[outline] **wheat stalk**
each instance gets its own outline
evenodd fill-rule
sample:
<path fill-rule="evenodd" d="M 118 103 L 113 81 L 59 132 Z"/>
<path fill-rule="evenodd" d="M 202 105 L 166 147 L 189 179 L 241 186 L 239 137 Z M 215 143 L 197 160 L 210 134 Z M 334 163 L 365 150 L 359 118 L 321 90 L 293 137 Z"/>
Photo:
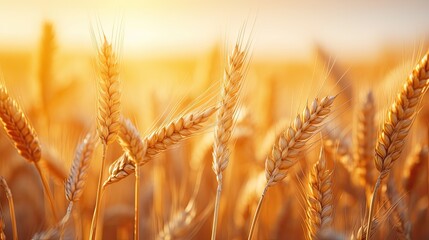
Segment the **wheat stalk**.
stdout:
<path fill-rule="evenodd" d="M 43 186 L 49 202 L 54 220 L 56 221 L 57 216 L 52 195 L 46 179 L 43 174 L 39 164 L 41 157 L 41 148 L 37 134 L 18 104 L 13 98 L 11 98 L 5 86 L 0 83 L 0 117 L 8 136 L 14 143 L 17 150 L 20 155 L 30 162 L 34 163 L 37 170 L 41 178 Z"/>
<path fill-rule="evenodd" d="M 97 189 L 96 203 L 91 224 L 90 239 L 95 239 L 98 216 L 98 212 L 100 207 L 102 190 L 102 183 L 107 147 L 110 144 L 114 142 L 120 129 L 120 117 L 121 97 L 118 61 L 116 54 L 112 51 L 112 45 L 107 40 L 104 35 L 104 41 L 99 51 L 98 56 L 99 63 L 98 66 L 99 73 L 98 90 L 98 103 L 97 126 L 97 131 L 103 145 L 103 151 Z"/>
<path fill-rule="evenodd" d="M 137 240 L 139 239 L 139 195 L 140 191 L 139 187 L 140 177 L 139 165 L 143 160 L 146 154 L 147 150 L 147 140 L 142 140 L 139 133 L 135 127 L 129 119 L 121 118 L 121 129 L 119 133 L 119 139 L 120 144 L 125 151 L 127 155 L 131 157 L 135 164 L 135 216 L 134 235 L 134 239 Z"/>
<path fill-rule="evenodd" d="M 388 111 L 386 119 L 379 134 L 375 150 L 375 165 L 379 173 L 374 189 L 369 209 L 368 224 L 368 228 L 371 229 L 372 218 L 374 209 L 374 205 L 380 184 L 388 175 L 394 163 L 400 156 L 405 143 L 405 139 L 410 129 L 418 111 L 418 106 L 421 101 L 422 97 L 426 91 L 429 84 L 429 66 L 428 61 L 429 53 L 426 53 L 425 55 L 409 76 L 406 82 Z M 367 239 L 369 240 L 369 233 L 367 233 Z"/>
<path fill-rule="evenodd" d="M 4 177 L 0 176 L 0 187 L 3 188 L 7 198 L 9 206 L 10 216 L 12 227 L 13 235 L 13 239 L 16 240 L 18 239 L 18 235 L 16 222 L 15 211 L 14 205 L 13 198 L 11 191 Z"/>
<path fill-rule="evenodd" d="M 19 154 L 27 160 L 34 163 L 38 162 L 41 158 L 41 147 L 39 143 L 38 137 L 34 129 L 30 124 L 27 118 L 15 100 L 11 98 L 6 88 L 3 84 L 0 84 L 0 117 L 3 123 L 8 136 L 9 136 L 14 143 L 17 150 Z"/>
<path fill-rule="evenodd" d="M 138 163 L 142 165 L 149 161 L 173 145 L 193 135 L 203 127 L 202 124 L 207 121 L 210 116 L 216 111 L 217 107 L 211 107 L 184 115 L 172 121 L 166 125 L 161 127 L 145 137 L 143 141 L 147 142 L 147 150 L 143 160 Z M 112 164 L 109 169 L 109 178 L 104 182 L 103 187 L 105 187 L 111 184 L 119 181 L 135 172 L 136 165 L 127 154 L 124 154 Z"/>
<path fill-rule="evenodd" d="M 95 148 L 98 142 L 94 134 L 88 133 L 82 141 L 78 146 L 76 150 L 74 158 L 70 171 L 69 175 L 65 183 L 65 195 L 69 203 L 65 216 L 53 228 L 48 230 L 43 233 L 40 233 L 40 237 L 44 237 L 44 234 L 49 234 L 45 236 L 47 236 L 51 233 L 55 232 L 55 233 L 59 232 L 62 240 L 63 231 L 64 227 L 71 215 L 73 207 L 73 203 L 79 201 L 82 194 L 85 183 L 87 177 L 90 161 Z"/>
<path fill-rule="evenodd" d="M 320 126 L 324 119 L 326 119 L 331 111 L 331 107 L 335 98 L 332 96 L 328 96 L 320 100 L 316 98 L 309 107 L 307 105 L 301 115 L 297 116 L 293 122 L 276 140 L 270 156 L 266 159 L 265 166 L 265 173 L 267 182 L 261 196 L 255 212 L 248 238 L 250 240 L 252 239 L 253 232 L 259 213 L 262 203 L 268 188 L 277 183 L 285 178 L 289 169 L 298 162 L 297 158 L 304 149 L 307 142 L 319 129 Z"/>
<path fill-rule="evenodd" d="M 246 52 L 241 48 L 241 44 L 237 43 L 229 57 L 228 66 L 224 72 L 223 84 L 221 92 L 221 98 L 220 107 L 217 112 L 217 120 L 214 132 L 214 138 L 213 157 L 212 168 L 215 174 L 218 184 L 214 212 L 214 216 L 211 239 L 214 240 L 216 238 L 216 234 L 218 217 L 222 187 L 222 173 L 228 165 L 230 153 L 228 144 L 230 139 L 234 124 L 234 115 L 236 111 L 240 95 L 240 91 L 244 81 L 244 74 L 243 69 L 246 58 Z"/>
<path fill-rule="evenodd" d="M 320 154 L 318 162 L 314 166 L 311 172 L 309 183 L 309 188 L 307 196 L 307 217 L 306 219 L 308 230 L 309 239 L 317 239 L 319 232 L 325 229 L 328 229 L 332 223 L 333 219 L 333 205 L 332 182 L 331 178 L 332 174 L 331 170 L 327 169 L 325 157 L 322 147 Z"/>

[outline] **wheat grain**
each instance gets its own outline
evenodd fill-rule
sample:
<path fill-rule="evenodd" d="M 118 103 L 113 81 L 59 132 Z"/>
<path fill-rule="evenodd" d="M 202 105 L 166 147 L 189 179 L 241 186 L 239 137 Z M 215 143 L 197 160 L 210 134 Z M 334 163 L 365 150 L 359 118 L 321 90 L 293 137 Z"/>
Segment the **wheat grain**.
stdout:
<path fill-rule="evenodd" d="M 121 129 L 119 133 L 119 142 L 122 147 L 128 156 L 138 165 L 144 158 L 146 154 L 147 150 L 147 139 L 142 140 L 140 134 L 132 123 L 129 119 L 121 118 Z"/>
<path fill-rule="evenodd" d="M 307 223 L 309 239 L 316 239 L 320 231 L 324 230 L 329 228 L 332 223 L 333 219 L 333 205 L 332 182 L 331 178 L 332 174 L 331 170 L 327 169 L 324 153 L 322 148 L 318 162 L 314 166 L 310 176 L 309 183 L 309 188 L 307 196 Z"/>
<path fill-rule="evenodd" d="M 262 203 L 266 193 L 269 187 L 277 183 L 285 178 L 288 170 L 297 163 L 297 158 L 305 148 L 306 143 L 318 130 L 324 119 L 326 119 L 330 113 L 335 97 L 331 96 L 327 96 L 320 100 L 315 98 L 310 107 L 306 106 L 302 114 L 297 116 L 289 128 L 279 135 L 275 142 L 270 156 L 266 159 L 265 166 L 265 173 L 267 181 L 266 185 L 259 200 L 251 226 L 248 239 L 251 240 L 253 235 L 253 231 L 257 220 Z"/>
<path fill-rule="evenodd" d="M 428 62 L 429 52 L 425 54 L 425 55 L 409 76 L 406 82 L 388 111 L 387 118 L 384 123 L 378 137 L 375 150 L 375 165 L 380 174 L 375 185 L 369 209 L 368 225 L 371 230 L 371 220 L 374 208 L 374 204 L 380 184 L 388 175 L 394 163 L 400 156 L 405 143 L 405 139 L 418 112 L 418 106 L 429 85 L 429 66 Z M 367 233 L 367 239 L 369 240 L 369 233 Z"/>
<path fill-rule="evenodd" d="M 121 129 L 119 133 L 119 141 L 122 147 L 125 151 L 128 156 L 135 162 L 135 216 L 134 235 L 134 239 L 137 240 L 139 239 L 139 196 L 140 190 L 139 186 L 140 178 L 139 163 L 142 161 L 146 154 L 147 148 L 147 141 L 141 139 L 140 135 L 135 127 L 129 119 L 121 118 Z"/>
<path fill-rule="evenodd" d="M 159 128 L 155 131 L 150 134 L 145 140 L 147 141 L 147 151 L 146 156 L 142 164 L 154 158 L 155 156 L 164 151 L 169 147 L 189 137 L 194 134 L 199 130 L 203 128 L 202 124 L 207 121 L 212 114 L 216 111 L 217 107 L 209 107 L 202 110 L 198 110 L 194 112 L 184 115 L 172 121 L 168 124 Z"/>
<path fill-rule="evenodd" d="M 88 173 L 88 169 L 90 165 L 90 161 L 97 144 L 97 141 L 93 133 L 88 133 L 83 140 L 78 146 L 76 150 L 73 162 L 71 167 L 70 172 L 65 184 L 65 193 L 67 200 L 71 202 L 75 202 L 79 200 L 82 194 L 85 183 Z"/>
<path fill-rule="evenodd" d="M 245 52 L 240 49 L 240 45 L 236 44 L 229 60 L 228 68 L 225 71 L 223 85 L 221 93 L 221 98 L 220 107 L 217 113 L 217 120 L 215 128 L 213 159 L 212 167 L 218 182 L 222 182 L 222 173 L 228 164 L 229 158 L 228 142 L 232 133 L 234 122 L 233 116 L 237 107 L 237 104 L 239 96 L 239 92 L 243 83 L 243 66 L 245 59 Z"/>
<path fill-rule="evenodd" d="M 241 44 L 237 43 L 229 57 L 228 66 L 225 70 L 224 75 L 223 84 L 221 92 L 221 98 L 220 107 L 217 113 L 217 120 L 214 132 L 214 140 L 212 168 L 215 174 L 218 184 L 217 192 L 216 196 L 214 213 L 214 217 L 211 240 L 215 240 L 216 236 L 217 224 L 220 201 L 220 197 L 222 189 L 222 173 L 228 165 L 230 153 L 228 144 L 230 139 L 234 124 L 234 115 L 236 111 L 240 95 L 241 86 L 243 85 L 244 79 L 243 67 L 246 59 L 246 52 L 241 48 Z"/>
<path fill-rule="evenodd" d="M 423 95 L 426 91 L 429 84 L 429 66 L 428 61 L 429 53 L 427 53 L 409 76 L 402 89 L 389 109 L 387 117 L 380 132 L 376 146 L 375 163 L 377 169 L 380 173 L 380 178 L 383 179 L 388 175 L 394 163 L 399 157 L 405 143 L 405 139 L 408 134 L 409 130 L 418 111 L 418 106 Z"/>
<path fill-rule="evenodd" d="M 120 115 L 121 99 L 118 59 L 112 49 L 112 45 L 107 40 L 104 36 L 104 41 L 98 54 L 98 59 L 99 63 L 98 67 L 99 71 L 98 92 L 98 104 L 97 127 L 98 133 L 102 141 L 103 145 L 108 145 L 115 141 L 117 134 L 120 129 Z"/>
<path fill-rule="evenodd" d="M 135 164 L 130 158 L 127 154 L 123 154 L 123 155 L 113 162 L 109 168 L 109 176 L 105 182 L 104 181 L 103 187 L 105 187 L 113 183 L 117 182 L 130 175 L 134 173 L 135 169 Z"/>
<path fill-rule="evenodd" d="M 266 159 L 265 166 L 267 185 L 271 186 L 285 178 L 288 170 L 297 162 L 297 158 L 301 152 L 305 149 L 305 144 L 318 130 L 322 122 L 330 113 L 332 104 L 335 98 L 336 97 L 329 96 L 324 98 L 321 100 L 315 99 L 312 103 L 310 107 L 306 106 L 302 114 L 302 116 L 298 115 L 290 127 L 277 138 L 274 145 L 270 156 Z"/>
<path fill-rule="evenodd" d="M 115 141 L 118 133 L 120 131 L 121 101 L 118 60 L 112 49 L 112 45 L 107 41 L 106 36 L 98 54 L 99 65 L 98 98 L 97 130 L 103 146 L 103 150 L 100 170 L 98 182 L 96 200 L 91 227 L 90 239 L 95 239 L 99 207 L 101 201 L 102 181 L 104 173 L 104 168 L 107 149 L 107 146 Z"/>
<path fill-rule="evenodd" d="M 207 121 L 210 116 L 216 111 L 216 107 L 209 107 L 209 108 L 184 115 L 172 121 L 168 124 L 159 128 L 146 137 L 142 140 L 147 143 L 147 149 L 146 154 L 142 161 L 138 164 L 142 165 L 149 161 L 173 145 L 193 135 L 199 130 L 203 128 L 202 124 Z M 109 178 L 104 182 L 103 187 L 105 187 L 111 184 L 119 181 L 133 173 L 134 173 L 136 165 L 131 160 L 127 154 L 123 154 L 120 158 L 115 161 L 109 168 Z"/>
<path fill-rule="evenodd" d="M 4 127 L 8 135 L 14 143 L 16 148 L 21 156 L 31 162 L 38 162 L 41 158 L 41 147 L 39 143 L 38 137 L 34 129 L 30 124 L 27 118 L 15 100 L 11 98 L 6 88 L 3 84 L 0 84 L 0 117 L 4 125 Z"/>
<path fill-rule="evenodd" d="M 8 136 L 14 143 L 17 150 L 20 155 L 29 161 L 34 163 L 37 170 L 41 178 L 50 205 L 54 220 L 56 221 L 57 216 L 52 195 L 47 182 L 38 163 L 41 158 L 41 147 L 39 143 L 38 137 L 34 129 L 21 109 L 21 108 L 13 98 L 11 98 L 5 86 L 0 83 L 0 117 Z"/>

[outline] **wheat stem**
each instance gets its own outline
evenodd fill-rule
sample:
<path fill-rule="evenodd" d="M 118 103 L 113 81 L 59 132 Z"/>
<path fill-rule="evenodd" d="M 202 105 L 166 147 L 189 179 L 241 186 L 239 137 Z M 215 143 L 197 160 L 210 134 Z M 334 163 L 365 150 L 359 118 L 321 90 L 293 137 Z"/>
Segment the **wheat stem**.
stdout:
<path fill-rule="evenodd" d="M 45 193 L 48 199 L 51 210 L 54 219 L 54 223 L 58 221 L 58 216 L 56 211 L 52 194 L 50 190 L 48 182 L 46 178 L 43 174 L 38 162 L 34 162 L 36 168 L 41 178 Z"/>
<path fill-rule="evenodd" d="M 96 203 L 95 208 L 93 214 L 90 233 L 90 239 L 93 240 L 95 239 L 96 233 L 97 224 L 99 212 L 102 196 L 102 186 L 101 188 L 102 183 L 106 154 L 107 149 L 107 145 L 103 142 L 103 149 L 101 166 L 99 174 L 98 184 L 97 188 Z"/>
<path fill-rule="evenodd" d="M 135 214 L 134 233 L 134 240 L 139 240 L 139 208 L 140 206 L 139 201 L 140 187 L 139 189 L 140 175 L 140 171 L 139 164 L 136 164 L 135 173 Z"/>
<path fill-rule="evenodd" d="M 13 197 L 10 189 L 5 179 L 3 179 L 5 178 L 0 176 L 0 184 L 3 189 L 4 189 L 8 202 L 9 206 L 10 216 L 13 234 L 13 240 L 17 240 L 18 239 L 18 235 L 16 221 L 15 210 L 14 206 Z"/>
<path fill-rule="evenodd" d="M 244 63 L 246 59 L 246 52 L 242 50 L 240 42 L 238 42 L 235 46 L 228 60 L 228 66 L 225 68 L 221 93 L 221 97 L 220 106 L 217 112 L 217 122 L 214 131 L 214 140 L 213 155 L 212 168 L 215 174 L 218 184 L 215 204 L 220 204 L 220 200 L 222 188 L 222 173 L 226 168 L 228 164 L 230 151 L 228 146 L 229 142 L 235 122 L 234 115 L 236 112 L 237 107 L 239 103 L 240 93 L 244 80 Z M 218 214 L 219 206 L 215 206 L 215 211 L 212 232 L 212 240 L 216 239 L 216 231 L 218 219 Z"/>
<path fill-rule="evenodd" d="M 261 196 L 256 209 L 251 225 L 250 231 L 249 233 L 248 240 L 251 240 L 253 236 L 254 228 L 256 224 L 257 220 L 259 216 L 260 211 L 262 204 L 263 201 L 266 193 L 269 187 L 269 184 L 266 184 L 266 185 Z"/>
<path fill-rule="evenodd" d="M 380 174 L 379 177 L 378 177 L 374 188 L 373 193 L 370 204 L 369 211 L 369 215 L 367 225 L 368 226 L 367 229 L 371 229 L 373 212 L 374 212 L 374 207 L 375 201 L 377 197 L 378 190 L 380 186 L 382 178 Z M 366 239 L 368 240 L 370 239 L 371 231 L 367 231 L 366 234 Z"/>
<path fill-rule="evenodd" d="M 429 52 L 425 54 L 425 55 L 413 70 L 392 104 L 387 114 L 387 118 L 383 124 L 382 128 L 379 134 L 375 150 L 375 154 L 374 158 L 376 167 L 379 173 L 370 205 L 368 220 L 368 228 L 371 229 L 371 225 L 375 202 L 381 181 L 387 177 L 392 169 L 393 165 L 400 156 L 405 144 L 407 136 L 418 112 L 418 107 L 424 94 L 427 90 L 429 85 L 429 61 L 428 63 Z M 367 233 L 367 239 L 369 239 L 369 233 Z"/>
<path fill-rule="evenodd" d="M 211 239 L 214 240 L 216 239 L 216 235 L 218 219 L 219 210 L 220 204 L 220 200 L 222 188 L 222 182 L 218 182 L 217 189 L 216 197 L 215 201 L 214 216 L 213 222 Z M 222 174 L 220 174 L 220 177 L 222 177 Z"/>

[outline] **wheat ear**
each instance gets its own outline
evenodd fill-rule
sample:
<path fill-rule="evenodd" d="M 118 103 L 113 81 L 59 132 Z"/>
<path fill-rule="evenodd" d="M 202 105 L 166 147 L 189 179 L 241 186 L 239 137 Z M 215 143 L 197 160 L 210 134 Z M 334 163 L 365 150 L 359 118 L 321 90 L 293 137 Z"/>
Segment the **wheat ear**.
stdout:
<path fill-rule="evenodd" d="M 375 106 L 373 93 L 370 90 L 367 94 L 364 100 L 360 105 L 357 115 L 358 122 L 357 122 L 355 138 L 354 162 L 356 167 L 354 172 L 360 184 L 368 190 L 369 186 L 373 185 L 373 178 L 371 165 L 371 161 L 373 158 L 373 154 L 375 147 L 376 130 L 375 121 Z"/>
<path fill-rule="evenodd" d="M 222 187 L 222 173 L 228 165 L 230 153 L 228 144 L 230 139 L 234 124 L 234 115 L 236 111 L 240 95 L 240 91 L 242 87 L 244 79 L 243 69 L 246 58 L 246 52 L 241 48 L 241 44 L 237 42 L 228 60 L 228 67 L 224 70 L 223 84 L 221 92 L 221 98 L 220 107 L 217 112 L 216 125 L 214 131 L 214 138 L 213 157 L 212 168 L 215 174 L 218 183 L 215 204 L 211 239 L 214 240 L 216 237 L 217 225 L 220 202 Z"/>
<path fill-rule="evenodd" d="M 3 188 L 7 198 L 9 206 L 10 216 L 12 227 L 13 235 L 13 239 L 16 240 L 18 239 L 18 235 L 16 222 L 15 211 L 14 205 L 13 198 L 11 191 L 4 177 L 0 176 L 0 187 Z"/>
<path fill-rule="evenodd" d="M 335 97 L 331 96 L 327 96 L 320 100 L 315 98 L 310 107 L 306 106 L 302 114 L 297 116 L 291 125 L 283 133 L 278 136 L 272 149 L 271 155 L 266 159 L 265 166 L 265 173 L 267 182 L 261 196 L 256 209 L 251 226 L 248 238 L 250 240 L 252 239 L 254 229 L 264 197 L 269 187 L 277 183 L 285 178 L 289 169 L 297 163 L 299 154 L 304 151 L 307 142 L 319 129 L 324 119 L 326 119 L 331 111 L 331 108 Z"/>
<path fill-rule="evenodd" d="M 164 151 L 169 147 L 189 137 L 194 134 L 199 130 L 203 128 L 202 124 L 208 120 L 211 115 L 217 110 L 217 107 L 209 107 L 204 109 L 193 112 L 180 117 L 172 121 L 165 126 L 163 126 L 150 134 L 146 139 L 148 143 L 147 152 L 146 156 L 143 162 L 144 163 L 154 158 L 155 156 Z"/>
<path fill-rule="evenodd" d="M 135 163 L 135 214 L 134 235 L 134 239 L 137 240 L 139 239 L 139 198 L 140 190 L 139 186 L 140 178 L 139 164 L 143 161 L 147 151 L 147 141 L 141 139 L 140 135 L 136 128 L 129 119 L 121 118 L 121 129 L 119 133 L 119 139 L 120 144 L 125 151 L 127 155 L 131 157 L 131 158 Z"/>
<path fill-rule="evenodd" d="M 103 151 L 97 189 L 96 203 L 91 224 L 90 239 L 95 239 L 98 216 L 98 212 L 100 207 L 102 191 L 102 183 L 107 147 L 110 143 L 114 142 L 120 129 L 120 111 L 121 103 L 120 99 L 121 97 L 118 61 L 116 54 L 112 51 L 112 46 L 104 36 L 104 41 L 98 53 L 98 67 L 99 71 L 98 90 L 98 103 L 97 126 L 97 131 L 103 145 Z"/>
<path fill-rule="evenodd" d="M 429 52 L 425 55 L 409 76 L 401 91 L 398 94 L 395 100 L 391 106 L 387 114 L 387 118 L 383 125 L 376 144 L 375 155 L 375 165 L 379 173 L 373 192 L 369 209 L 368 224 L 368 228 L 371 229 L 371 226 L 375 202 L 381 182 L 387 177 L 394 163 L 400 156 L 405 143 L 405 139 L 410 129 L 418 111 L 418 106 L 429 84 L 429 66 L 428 62 Z M 366 236 L 368 240 L 370 240 L 369 231 Z"/>
<path fill-rule="evenodd" d="M 34 163 L 37 170 L 41 178 L 44 189 L 49 201 L 53 217 L 56 222 L 57 216 L 52 195 L 47 181 L 42 172 L 39 162 L 41 158 L 41 147 L 36 133 L 33 127 L 29 122 L 27 118 L 15 100 L 11 98 L 5 86 L 0 83 L 0 117 L 8 136 L 14 143 L 17 150 L 20 155 L 30 162 Z"/>
<path fill-rule="evenodd" d="M 322 147 L 320 154 L 318 162 L 314 166 L 311 172 L 309 183 L 309 188 L 307 196 L 307 223 L 309 239 L 316 239 L 320 231 L 325 230 L 329 228 L 333 220 L 332 214 L 333 210 L 332 177 L 332 171 L 327 168 L 324 153 Z"/>
<path fill-rule="evenodd" d="M 82 141 L 78 146 L 76 150 L 73 162 L 71 167 L 70 172 L 65 184 L 65 194 L 68 201 L 73 202 L 77 202 L 80 198 L 83 192 L 84 187 L 87 176 L 91 158 L 98 142 L 96 137 L 92 133 L 88 133 Z"/>
<path fill-rule="evenodd" d="M 142 165 L 149 161 L 173 145 L 189 137 L 204 127 L 202 126 L 216 110 L 216 107 L 210 107 L 205 109 L 184 115 L 172 121 L 168 124 L 159 128 L 143 139 L 147 144 L 147 149 L 146 154 L 143 159 L 138 165 Z M 109 178 L 104 182 L 103 187 L 105 187 L 111 184 L 119 181 L 125 178 L 135 172 L 136 165 L 127 154 L 124 154 L 109 166 Z"/>
<path fill-rule="evenodd" d="M 67 222 L 70 216 L 72 209 L 73 203 L 79 201 L 84 189 L 84 187 L 87 177 L 91 159 L 98 142 L 98 138 L 92 133 L 88 133 L 82 141 L 78 146 L 75 153 L 73 162 L 70 171 L 69 175 L 65 183 L 65 194 L 66 198 L 69 202 L 69 206 L 67 210 L 66 214 L 62 221 L 62 227 Z"/>
<path fill-rule="evenodd" d="M 120 117 L 121 97 L 118 60 L 116 54 L 112 51 L 112 46 L 104 36 L 104 41 L 98 54 L 99 81 L 98 82 L 98 104 L 97 127 L 98 134 L 104 146 L 114 142 L 120 130 Z"/>
<path fill-rule="evenodd" d="M 122 155 L 111 164 L 109 168 L 109 176 L 105 182 L 104 181 L 103 188 L 104 188 L 111 184 L 115 183 L 127 177 L 135 172 L 135 169 L 136 165 L 134 161 L 132 161 L 130 157 L 126 153 Z"/>

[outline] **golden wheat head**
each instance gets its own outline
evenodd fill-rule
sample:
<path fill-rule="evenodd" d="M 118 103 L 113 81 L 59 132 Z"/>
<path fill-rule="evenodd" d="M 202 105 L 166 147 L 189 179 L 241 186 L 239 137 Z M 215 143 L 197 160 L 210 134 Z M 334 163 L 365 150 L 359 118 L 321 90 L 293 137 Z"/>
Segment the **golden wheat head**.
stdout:
<path fill-rule="evenodd" d="M 427 53 L 422 59 L 409 76 L 401 91 L 398 94 L 394 102 L 389 109 L 387 117 L 380 132 L 376 146 L 375 163 L 377 169 L 380 173 L 381 178 L 384 179 L 390 171 L 394 163 L 399 157 L 402 151 L 405 141 L 414 119 L 418 111 L 418 106 L 424 93 L 426 92 L 429 84 L 429 65 L 428 61 L 429 53 Z"/>
<path fill-rule="evenodd" d="M 121 97 L 119 75 L 118 59 L 112 49 L 112 46 L 104 36 L 104 42 L 98 54 L 99 66 L 98 97 L 97 131 L 104 145 L 107 145 L 115 141 L 117 135 L 120 130 L 120 119 Z"/>
<path fill-rule="evenodd" d="M 335 98 L 336 97 L 328 96 L 320 100 L 316 98 L 312 103 L 310 107 L 306 106 L 302 114 L 297 116 L 289 128 L 280 135 L 277 139 L 270 155 L 265 162 L 265 169 L 267 182 L 270 186 L 280 181 L 285 178 L 288 170 L 297 162 L 297 158 L 301 152 L 305 149 L 306 142 L 318 131 L 320 126 L 324 119 L 326 119 L 331 111 L 331 107 Z"/>
<path fill-rule="evenodd" d="M 87 176 L 91 158 L 97 143 L 97 139 L 95 138 L 94 134 L 88 133 L 81 143 L 77 147 L 73 162 L 71 167 L 69 176 L 66 181 L 65 188 L 65 192 L 67 200 L 71 202 L 75 202 L 78 201 L 83 192 L 83 189 Z"/>
<path fill-rule="evenodd" d="M 30 124 L 27 118 L 15 100 L 11 98 L 5 86 L 0 83 L 0 117 L 4 125 L 7 134 L 14 143 L 16 148 L 21 156 L 31 162 L 38 162 L 41 158 L 41 147 L 39 143 L 38 137 L 34 129 Z"/>

